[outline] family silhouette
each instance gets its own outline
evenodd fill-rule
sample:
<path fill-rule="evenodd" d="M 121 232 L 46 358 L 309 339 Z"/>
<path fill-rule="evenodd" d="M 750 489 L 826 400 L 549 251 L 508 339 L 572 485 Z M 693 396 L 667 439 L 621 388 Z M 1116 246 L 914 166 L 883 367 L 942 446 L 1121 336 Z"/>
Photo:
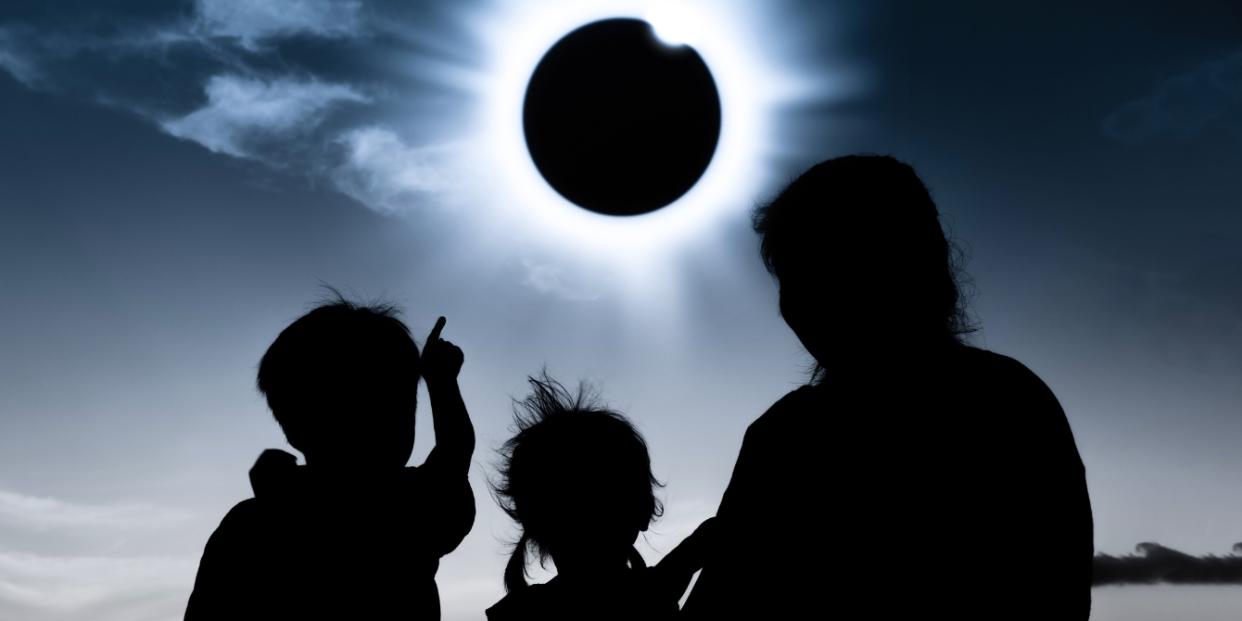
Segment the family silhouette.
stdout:
<path fill-rule="evenodd" d="M 788 619 L 848 614 L 869 618 L 1088 619 L 1091 604 L 1092 518 L 1084 471 L 1066 416 L 1050 389 L 1019 361 L 965 344 L 972 329 L 956 257 L 929 192 L 912 167 L 888 156 L 853 155 L 825 161 L 809 169 L 754 214 L 763 262 L 779 286 L 780 314 L 817 364 L 806 384 L 781 398 L 748 427 L 718 512 L 654 566 L 647 567 L 633 542 L 663 512 L 646 440 L 623 414 L 610 409 L 585 385 L 572 391 L 544 373 L 529 379 L 531 393 L 515 405 L 515 435 L 504 444 L 492 484 L 493 496 L 521 532 L 502 577 L 506 595 L 498 602 L 480 602 L 479 613 L 494 621 L 530 619 Z M 467 475 L 476 439 L 456 380 L 465 355 L 441 336 L 446 319 L 440 318 L 420 351 L 392 306 L 355 304 L 339 296 L 294 321 L 271 343 L 258 368 L 258 387 L 303 465 L 290 453 L 268 449 L 249 472 L 255 496 L 233 507 L 207 542 L 185 619 L 440 618 L 437 566 L 470 532 L 476 509 Z M 422 465 L 410 468 L 420 378 L 430 395 L 436 444 Z M 546 583 L 529 585 L 529 563 L 550 561 L 557 573 Z M 1016 541 L 1029 557 L 995 571 Z"/>

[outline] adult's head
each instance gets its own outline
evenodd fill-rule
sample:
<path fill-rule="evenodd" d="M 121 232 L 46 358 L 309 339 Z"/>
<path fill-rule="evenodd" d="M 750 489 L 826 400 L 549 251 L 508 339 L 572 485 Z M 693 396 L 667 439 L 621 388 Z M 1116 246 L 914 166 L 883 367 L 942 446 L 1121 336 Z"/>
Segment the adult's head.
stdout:
<path fill-rule="evenodd" d="M 339 297 L 310 311 L 284 329 L 265 353 L 259 367 L 257 384 L 291 445 L 303 453 L 309 465 L 351 470 L 405 466 L 413 450 L 420 353 L 405 324 L 398 319 L 396 307 L 388 305 L 358 305 Z"/>
<path fill-rule="evenodd" d="M 761 253 L 766 266 L 779 282 L 781 314 L 820 366 L 834 368 L 843 360 L 865 357 L 867 353 L 957 343 L 960 335 L 968 331 L 950 245 L 942 229 L 936 207 L 925 185 L 910 166 L 888 156 L 852 155 L 820 162 L 798 177 L 771 202 L 757 210 L 753 225 L 762 238 Z"/>

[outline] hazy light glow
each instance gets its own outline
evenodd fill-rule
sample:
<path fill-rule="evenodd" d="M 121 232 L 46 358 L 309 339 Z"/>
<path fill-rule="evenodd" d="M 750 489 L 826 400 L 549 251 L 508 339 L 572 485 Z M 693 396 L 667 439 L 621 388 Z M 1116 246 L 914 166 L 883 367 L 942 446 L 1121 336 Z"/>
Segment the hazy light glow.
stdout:
<path fill-rule="evenodd" d="M 777 149 L 768 143 L 779 104 L 788 103 L 794 76 L 765 60 L 757 34 L 747 29 L 749 15 L 763 10 L 764 4 L 722 7 L 698 2 L 599 0 L 569 3 L 506 2 L 482 17 L 480 39 L 491 47 L 484 81 L 480 144 L 488 145 L 483 155 L 498 174 L 500 187 L 493 189 L 511 214 L 535 226 L 541 237 L 590 254 L 623 257 L 632 265 L 636 257 L 652 260 L 712 229 L 727 215 L 753 206 L 764 176 L 763 155 Z M 721 134 L 713 160 L 695 186 L 675 202 L 653 213 L 626 217 L 607 216 L 584 210 L 561 197 L 541 176 L 527 150 L 522 123 L 523 103 L 528 82 L 542 56 L 560 39 L 580 26 L 608 18 L 634 18 L 646 21 L 671 43 L 691 45 L 701 55 L 716 81 L 722 108 Z"/>
<path fill-rule="evenodd" d="M 656 3 L 644 14 L 644 18 L 652 27 L 657 37 L 664 43 L 670 46 L 694 45 L 700 40 L 702 31 L 698 27 L 698 21 L 689 6 L 684 2 L 673 1 Z"/>

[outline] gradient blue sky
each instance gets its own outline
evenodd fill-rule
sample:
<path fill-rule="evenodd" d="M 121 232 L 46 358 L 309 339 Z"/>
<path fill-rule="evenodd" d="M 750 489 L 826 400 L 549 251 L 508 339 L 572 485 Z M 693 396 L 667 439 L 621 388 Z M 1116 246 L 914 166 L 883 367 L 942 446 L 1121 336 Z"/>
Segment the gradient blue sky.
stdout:
<path fill-rule="evenodd" d="M 203 542 L 227 509 L 250 494 L 245 473 L 261 449 L 285 444 L 252 383 L 258 359 L 273 337 L 322 293 L 320 283 L 401 304 L 416 335 L 446 314 L 446 335 L 467 351 L 462 383 L 480 438 L 472 476 L 481 511 L 473 531 L 439 573 L 446 619 L 474 619 L 499 596 L 509 525 L 483 486 L 527 375 L 545 366 L 564 381 L 591 380 L 647 434 L 669 511 L 640 548 L 654 560 L 715 508 L 747 423 L 804 378 L 808 359 L 781 321 L 746 218 L 750 208 L 811 162 L 857 151 L 892 153 L 919 169 L 969 258 L 980 345 L 1023 360 L 1053 388 L 1067 411 L 1088 470 L 1099 551 L 1122 554 L 1147 539 L 1195 553 L 1223 553 L 1241 539 L 1242 272 L 1242 12 L 1234 2 L 1051 4 L 768 1 L 685 3 L 684 11 L 717 77 L 737 88 L 723 93 L 727 139 L 692 219 L 645 221 L 636 227 L 582 220 L 564 203 L 536 200 L 542 183 L 512 156 L 507 89 L 525 79 L 510 61 L 571 20 L 561 5 L 503 0 L 441 3 L 196 0 L 183 2 L 8 2 L 0 10 L 0 484 L 0 617 L 30 619 L 179 619 Z M 422 413 L 416 460 L 429 449 L 430 420 Z M 643 2 L 600 2 L 600 12 Z M 1024 555 L 1022 532 L 1005 548 Z"/>

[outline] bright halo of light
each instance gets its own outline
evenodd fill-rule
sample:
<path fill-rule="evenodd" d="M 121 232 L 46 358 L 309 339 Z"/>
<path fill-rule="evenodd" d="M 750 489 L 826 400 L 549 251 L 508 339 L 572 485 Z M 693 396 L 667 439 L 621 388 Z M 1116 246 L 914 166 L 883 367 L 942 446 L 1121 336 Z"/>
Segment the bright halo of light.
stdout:
<path fill-rule="evenodd" d="M 657 3 L 644 14 L 644 18 L 652 27 L 658 39 L 665 44 L 672 46 L 687 45 L 694 46 L 699 39 L 700 29 L 692 7 L 683 1 L 675 0 Z"/>
<path fill-rule="evenodd" d="M 773 151 L 771 126 L 795 79 L 777 67 L 763 64 L 763 51 L 755 33 L 748 31 L 748 14 L 761 9 L 763 2 L 737 6 L 673 0 L 589 0 L 556 3 L 509 0 L 488 11 L 486 22 L 476 24 L 478 39 L 488 45 L 488 58 L 479 87 L 483 89 L 479 141 L 499 185 L 490 189 L 515 217 L 539 229 L 541 238 L 597 257 L 608 253 L 633 261 L 656 258 L 708 230 L 727 216 L 754 205 L 764 177 L 763 155 Z M 646 215 L 620 217 L 598 214 L 576 206 L 557 193 L 539 173 L 529 153 L 523 129 L 523 107 L 528 82 L 540 60 L 557 41 L 583 25 L 608 18 L 632 18 L 646 21 L 671 43 L 692 45 L 712 72 L 721 102 L 721 129 L 714 157 L 696 184 L 674 203 Z"/>

